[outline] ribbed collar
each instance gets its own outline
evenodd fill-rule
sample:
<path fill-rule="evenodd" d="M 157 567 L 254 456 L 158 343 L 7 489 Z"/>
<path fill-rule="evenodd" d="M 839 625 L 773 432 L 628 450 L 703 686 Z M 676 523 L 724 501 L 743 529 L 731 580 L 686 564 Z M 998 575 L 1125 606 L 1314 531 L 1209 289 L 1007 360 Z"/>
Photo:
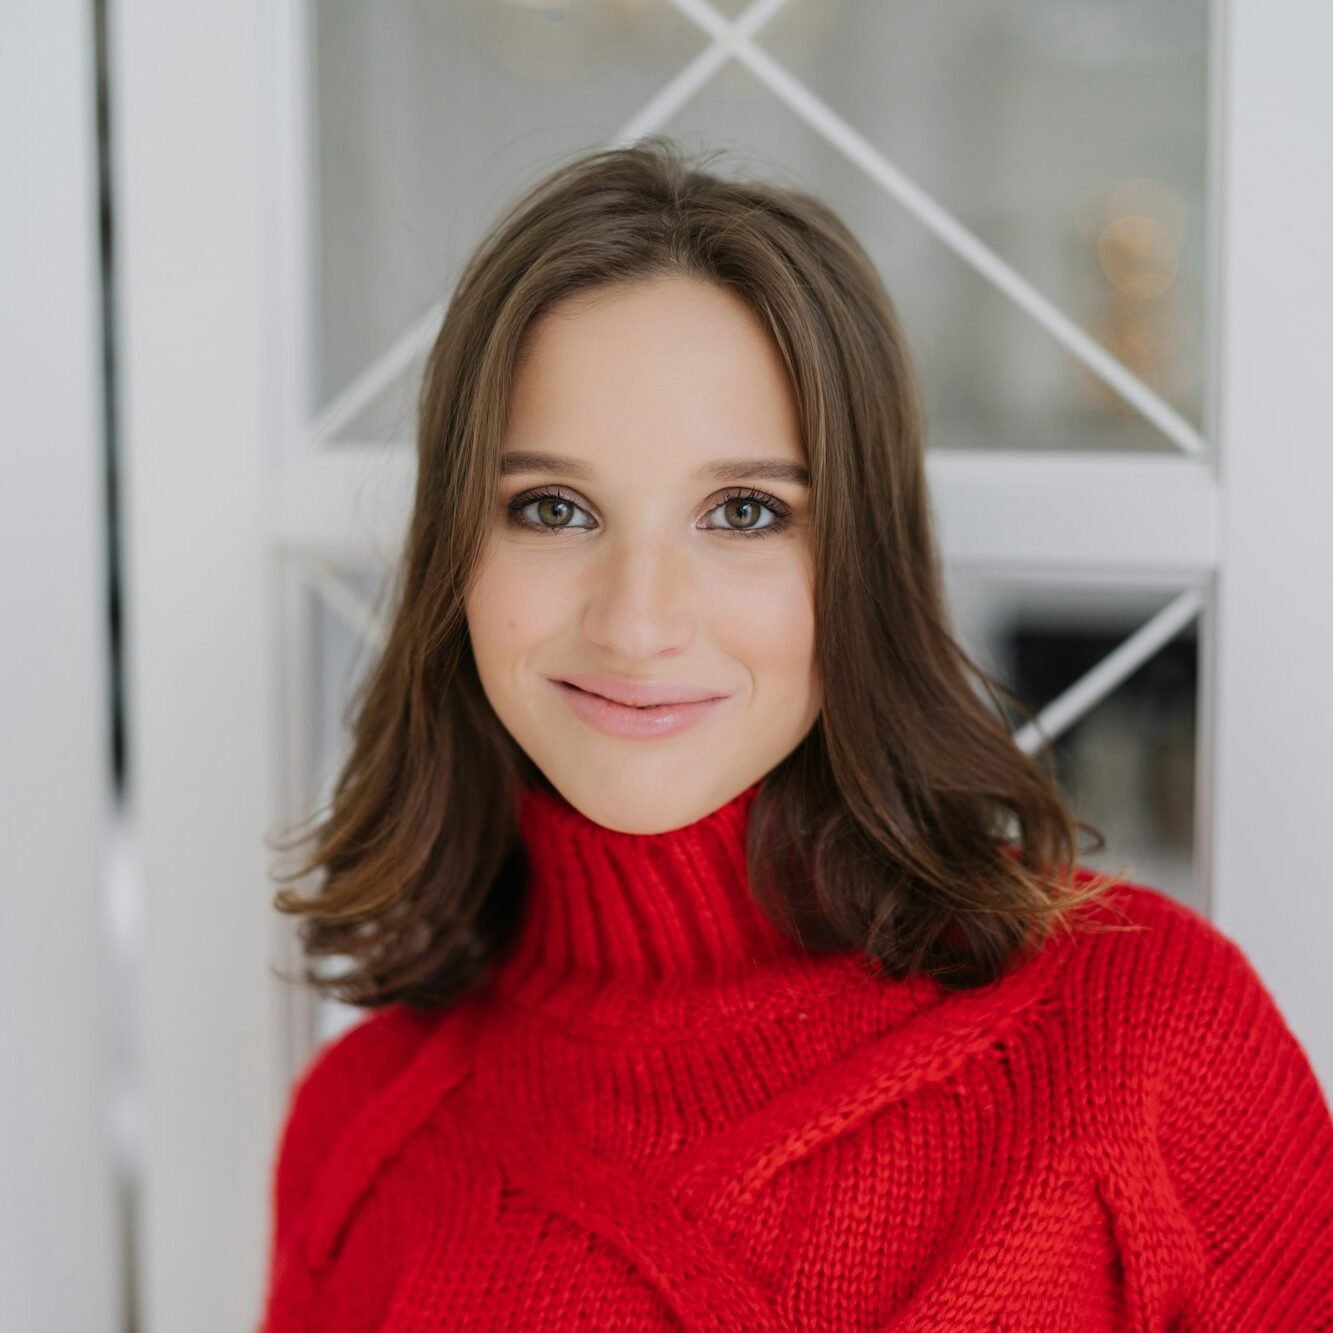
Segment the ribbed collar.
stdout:
<path fill-rule="evenodd" d="M 859 953 L 811 954 L 770 923 L 751 896 L 746 864 L 746 839 L 750 810 L 762 783 L 756 782 L 704 817 L 684 827 L 656 834 L 623 833 L 597 824 L 558 794 L 527 786 L 520 792 L 519 827 L 529 858 L 527 897 L 517 935 L 496 977 L 494 991 L 502 1000 L 576 1027 L 623 1028 L 645 1023 L 662 1031 L 689 1022 L 726 1023 L 785 1002 L 797 1007 L 864 979 L 865 961 Z"/>

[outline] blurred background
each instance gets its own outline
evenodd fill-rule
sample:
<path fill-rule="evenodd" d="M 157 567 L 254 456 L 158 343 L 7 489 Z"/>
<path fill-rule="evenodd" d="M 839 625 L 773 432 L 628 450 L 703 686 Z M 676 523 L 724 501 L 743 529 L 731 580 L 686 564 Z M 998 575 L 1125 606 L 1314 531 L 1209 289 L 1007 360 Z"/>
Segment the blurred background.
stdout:
<path fill-rule="evenodd" d="M 0 1069 L 0 1329 L 220 1333 L 258 1320 L 275 1138 L 291 1080 L 317 1045 L 360 1013 L 310 999 L 276 975 L 298 965 L 290 923 L 272 911 L 269 836 L 324 801 L 345 742 L 346 702 L 379 639 L 378 607 L 411 496 L 415 388 L 461 262 L 512 195 L 581 148 L 665 132 L 727 172 L 757 174 L 819 194 L 845 217 L 879 266 L 908 333 L 926 394 L 930 476 L 958 636 L 1040 719 L 1008 718 L 1027 749 L 1049 740 L 1062 786 L 1109 844 L 1083 861 L 1157 887 L 1215 920 L 1253 959 L 1327 1088 L 1333 1085 L 1333 876 L 1320 854 L 1330 796 L 1333 452 L 1325 386 L 1333 270 L 1330 252 L 1333 8 L 1314 0 L 274 0 L 244 7 L 215 0 L 7 0 L 0 8 L 2 399 L 9 425 L 0 495 L 5 650 L 0 659 Z"/>

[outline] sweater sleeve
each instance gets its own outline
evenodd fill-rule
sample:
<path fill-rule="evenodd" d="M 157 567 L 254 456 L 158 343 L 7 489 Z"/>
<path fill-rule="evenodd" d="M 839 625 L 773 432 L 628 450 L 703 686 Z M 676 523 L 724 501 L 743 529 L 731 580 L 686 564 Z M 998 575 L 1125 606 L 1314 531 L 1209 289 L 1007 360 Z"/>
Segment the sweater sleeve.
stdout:
<path fill-rule="evenodd" d="M 1211 1270 L 1200 1327 L 1301 1332 L 1333 1328 L 1333 1118 L 1308 1057 L 1251 962 L 1236 943 L 1191 909 L 1176 907 L 1168 960 L 1167 1004 L 1155 1080 L 1160 1151 L 1177 1194 L 1198 1235 Z"/>
<path fill-rule="evenodd" d="M 305 1213 L 323 1164 L 331 1157 L 341 1134 L 363 1104 L 401 1069 L 419 1045 L 424 1031 L 420 1017 L 405 1006 L 395 1005 L 373 1011 L 316 1049 L 292 1085 L 271 1168 L 268 1262 L 263 1333 L 280 1326 L 273 1301 L 287 1266 L 299 1264 L 297 1246 Z"/>

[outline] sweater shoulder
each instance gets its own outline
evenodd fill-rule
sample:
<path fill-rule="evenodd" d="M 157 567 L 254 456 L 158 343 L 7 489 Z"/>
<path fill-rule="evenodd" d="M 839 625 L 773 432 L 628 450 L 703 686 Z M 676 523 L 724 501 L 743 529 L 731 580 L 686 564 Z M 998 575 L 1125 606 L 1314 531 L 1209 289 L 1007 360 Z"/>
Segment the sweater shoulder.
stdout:
<path fill-rule="evenodd" d="M 272 1166 L 271 1199 L 273 1210 L 272 1236 L 276 1246 L 284 1247 L 297 1222 L 306 1212 L 331 1162 L 336 1161 L 343 1141 L 378 1098 L 388 1097 L 440 1022 L 440 1014 L 397 1004 L 373 1010 L 315 1048 L 291 1085 Z"/>
<path fill-rule="evenodd" d="M 1091 904 L 1084 919 L 1087 929 L 1076 927 L 1073 939 L 1065 942 L 1075 962 L 1066 972 L 1067 984 L 1081 993 L 1079 1006 L 1089 1020 L 1114 1028 L 1120 1047 L 1136 1046 L 1164 1072 L 1200 1058 L 1201 1053 L 1211 1051 L 1210 1059 L 1246 1058 L 1239 1048 L 1230 1052 L 1213 1041 L 1219 1020 L 1249 1021 L 1250 1056 L 1256 1044 L 1292 1041 L 1291 1033 L 1265 981 L 1240 945 L 1200 911 L 1154 886 L 1119 880 Z"/>
<path fill-rule="evenodd" d="M 409 1063 L 434 1026 L 437 1016 L 396 1004 L 368 1012 L 316 1047 L 293 1082 L 289 1096 L 284 1138 L 292 1138 L 294 1130 L 320 1157 L 360 1108 Z"/>
<path fill-rule="evenodd" d="M 1086 929 L 1077 929 L 1078 946 L 1094 964 L 1104 962 L 1122 969 L 1130 959 L 1169 970 L 1182 966 L 1191 972 L 1203 967 L 1223 981 L 1238 979 L 1235 973 L 1251 967 L 1239 945 L 1199 910 L 1158 888 L 1136 881 L 1118 880 L 1090 904 L 1079 920 Z M 1080 870 L 1080 877 L 1087 878 L 1088 872 Z"/>

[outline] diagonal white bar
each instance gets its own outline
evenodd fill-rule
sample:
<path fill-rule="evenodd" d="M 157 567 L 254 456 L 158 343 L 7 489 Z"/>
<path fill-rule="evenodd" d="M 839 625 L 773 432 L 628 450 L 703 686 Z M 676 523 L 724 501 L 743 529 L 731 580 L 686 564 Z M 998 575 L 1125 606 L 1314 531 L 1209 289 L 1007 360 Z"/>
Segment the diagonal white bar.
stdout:
<path fill-rule="evenodd" d="M 609 145 L 628 145 L 664 124 L 732 57 L 730 46 L 719 39 L 714 39 L 636 113 L 609 141 Z M 778 0 L 779 5 L 787 0 Z"/>
<path fill-rule="evenodd" d="M 1195 618 L 1203 608 L 1203 595 L 1198 589 L 1189 589 L 1179 595 L 1075 683 L 1044 708 L 1035 719 L 1014 733 L 1015 743 L 1029 755 L 1057 737 L 1079 720 Z"/>
<path fill-rule="evenodd" d="M 445 302 L 437 302 L 417 319 L 391 346 L 337 394 L 308 427 L 307 446 L 316 448 L 328 444 L 403 373 L 407 370 L 415 358 L 426 351 L 437 332 L 445 309 Z"/>
<path fill-rule="evenodd" d="M 387 626 L 360 592 L 346 583 L 333 563 L 326 560 L 305 559 L 298 563 L 309 586 L 316 592 L 327 607 L 334 612 L 361 641 L 378 652 L 385 642 Z"/>

